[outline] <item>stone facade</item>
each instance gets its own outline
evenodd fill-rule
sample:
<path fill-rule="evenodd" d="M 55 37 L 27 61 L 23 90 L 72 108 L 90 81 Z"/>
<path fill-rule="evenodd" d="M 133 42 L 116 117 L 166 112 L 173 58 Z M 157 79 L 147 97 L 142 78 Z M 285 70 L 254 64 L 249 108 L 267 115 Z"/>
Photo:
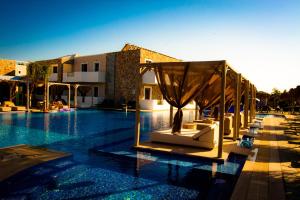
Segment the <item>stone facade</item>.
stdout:
<path fill-rule="evenodd" d="M 115 79 L 115 101 L 118 103 L 123 103 L 123 101 L 128 101 L 135 100 L 135 95 L 136 85 L 138 74 L 138 68 L 140 61 L 140 50 L 138 49 L 136 50 L 131 50 L 118 52 L 116 55 Z"/>
<path fill-rule="evenodd" d="M 14 60 L 8 60 L 0 59 L 0 75 L 9 75 L 13 76 L 15 75 L 16 61 Z"/>
<path fill-rule="evenodd" d="M 105 93 L 105 97 L 108 99 L 114 99 L 115 95 L 115 75 L 116 57 L 116 53 L 109 53 L 107 54 L 106 55 L 106 82 Z"/>
<path fill-rule="evenodd" d="M 177 62 L 181 60 L 159 53 L 154 51 L 139 47 L 134 45 L 126 44 L 121 52 L 117 52 L 116 60 L 115 75 L 115 101 L 119 102 L 123 100 L 128 101 L 135 101 L 135 93 L 137 78 L 139 75 L 138 71 L 140 63 L 144 63 L 148 60 L 155 62 Z M 140 98 L 144 98 L 144 86 L 152 86 L 152 99 L 156 99 L 160 100 L 162 99 L 162 95 L 159 89 L 158 85 L 154 84 L 153 85 L 149 84 L 141 84 Z"/>

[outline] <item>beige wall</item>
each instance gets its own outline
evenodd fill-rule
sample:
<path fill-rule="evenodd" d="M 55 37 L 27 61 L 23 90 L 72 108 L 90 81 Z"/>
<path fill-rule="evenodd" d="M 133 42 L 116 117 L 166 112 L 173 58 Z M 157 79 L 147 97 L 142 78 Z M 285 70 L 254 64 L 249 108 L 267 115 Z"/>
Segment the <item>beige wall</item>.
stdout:
<path fill-rule="evenodd" d="M 14 75 L 16 66 L 16 61 L 14 60 L 8 60 L 0 59 L 0 75 L 4 75 L 12 73 L 10 74 L 13 75 Z"/>
<path fill-rule="evenodd" d="M 94 63 L 98 63 L 97 62 L 100 64 L 99 69 L 99 71 L 105 72 L 106 70 L 106 54 L 98 54 L 100 55 L 95 55 L 85 56 L 75 57 L 74 62 L 74 72 L 80 72 L 81 70 L 81 64 L 87 63 L 86 64 L 88 65 L 87 70 L 89 72 L 94 72 Z"/>

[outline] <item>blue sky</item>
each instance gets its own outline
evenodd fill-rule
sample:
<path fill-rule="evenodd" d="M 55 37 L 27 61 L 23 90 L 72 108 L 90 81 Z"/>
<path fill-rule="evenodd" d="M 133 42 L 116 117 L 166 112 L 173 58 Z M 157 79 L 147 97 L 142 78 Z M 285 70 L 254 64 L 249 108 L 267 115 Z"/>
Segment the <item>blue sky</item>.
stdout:
<path fill-rule="evenodd" d="M 132 43 L 176 57 L 186 60 L 205 60 L 226 59 L 236 69 L 242 73 L 257 85 L 258 89 L 268 91 L 275 87 L 283 90 L 300 84 L 300 61 L 299 57 L 300 47 L 300 1 L 294 0 L 211 0 L 183 1 L 175 0 L 171 1 L 163 0 L 159 1 L 149 0 L 129 1 L 63 0 L 0 0 L 0 58 L 6 58 L 24 60 L 35 60 L 52 58 L 74 53 L 84 54 L 94 54 L 120 50 L 125 43 Z"/>

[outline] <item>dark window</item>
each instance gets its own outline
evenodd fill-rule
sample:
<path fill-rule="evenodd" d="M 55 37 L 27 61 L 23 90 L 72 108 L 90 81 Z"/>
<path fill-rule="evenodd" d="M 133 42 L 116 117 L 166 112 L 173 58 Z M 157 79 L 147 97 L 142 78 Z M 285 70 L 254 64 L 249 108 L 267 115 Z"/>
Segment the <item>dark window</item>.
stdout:
<path fill-rule="evenodd" d="M 94 97 L 98 97 L 98 87 L 94 87 Z"/>
<path fill-rule="evenodd" d="M 144 91 L 145 98 L 146 100 L 150 100 L 151 98 L 151 88 L 145 88 Z"/>
<path fill-rule="evenodd" d="M 87 72 L 87 64 L 81 64 L 81 68 L 82 72 Z"/>
<path fill-rule="evenodd" d="M 58 68 L 59 67 L 55 66 L 53 68 L 53 73 L 58 73 Z"/>
<path fill-rule="evenodd" d="M 82 103 L 86 102 L 85 101 L 85 96 L 82 96 Z"/>
<path fill-rule="evenodd" d="M 99 71 L 99 63 L 95 63 L 94 66 L 94 71 L 97 72 Z"/>

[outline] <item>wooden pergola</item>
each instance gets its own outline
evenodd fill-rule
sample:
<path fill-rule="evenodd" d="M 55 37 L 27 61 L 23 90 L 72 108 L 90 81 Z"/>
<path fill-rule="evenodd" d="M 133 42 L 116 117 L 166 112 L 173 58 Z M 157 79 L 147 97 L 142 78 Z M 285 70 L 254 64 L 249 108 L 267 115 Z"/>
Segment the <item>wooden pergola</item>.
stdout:
<path fill-rule="evenodd" d="M 81 87 L 93 87 L 93 85 L 81 84 L 76 83 L 76 84 L 65 83 L 49 82 L 47 84 L 47 97 L 46 104 L 48 109 L 49 107 L 49 103 L 50 103 L 49 99 L 49 95 L 50 91 L 49 89 L 52 85 L 56 85 L 65 86 L 68 88 L 68 106 L 70 109 L 71 95 L 71 88 L 73 85 L 74 89 L 74 106 L 76 109 L 77 105 L 77 100 L 78 88 Z M 92 99 L 92 106 L 93 104 L 93 97 Z"/>
<path fill-rule="evenodd" d="M 244 128 L 248 128 L 248 121 L 252 122 L 253 118 L 255 118 L 255 101 L 256 89 L 254 85 L 250 83 L 250 81 L 244 78 L 241 74 L 236 72 L 225 60 L 220 61 L 216 61 L 194 62 L 178 62 L 150 63 L 140 64 L 138 71 L 139 75 L 136 80 L 136 113 L 135 136 L 135 141 L 134 146 L 138 148 L 140 144 L 140 94 L 142 77 L 147 71 L 152 70 L 156 67 L 167 65 L 167 66 L 184 65 L 191 63 L 196 64 L 198 63 L 202 65 L 214 65 L 218 63 L 218 67 L 219 73 L 221 77 L 221 90 L 219 104 L 220 117 L 219 132 L 219 138 L 217 155 L 218 159 L 222 157 L 223 147 L 224 125 L 225 111 L 225 100 L 226 80 L 226 76 L 230 73 L 234 81 L 234 93 L 233 97 L 234 115 L 234 121 L 233 140 L 235 140 L 239 137 L 241 116 L 240 113 L 240 108 L 242 93 L 242 84 L 246 85 L 244 93 L 245 98 L 244 117 Z M 173 117 L 173 108 L 171 105 L 170 110 L 170 125 Z M 250 103 L 250 120 L 248 119 L 249 107 Z"/>

